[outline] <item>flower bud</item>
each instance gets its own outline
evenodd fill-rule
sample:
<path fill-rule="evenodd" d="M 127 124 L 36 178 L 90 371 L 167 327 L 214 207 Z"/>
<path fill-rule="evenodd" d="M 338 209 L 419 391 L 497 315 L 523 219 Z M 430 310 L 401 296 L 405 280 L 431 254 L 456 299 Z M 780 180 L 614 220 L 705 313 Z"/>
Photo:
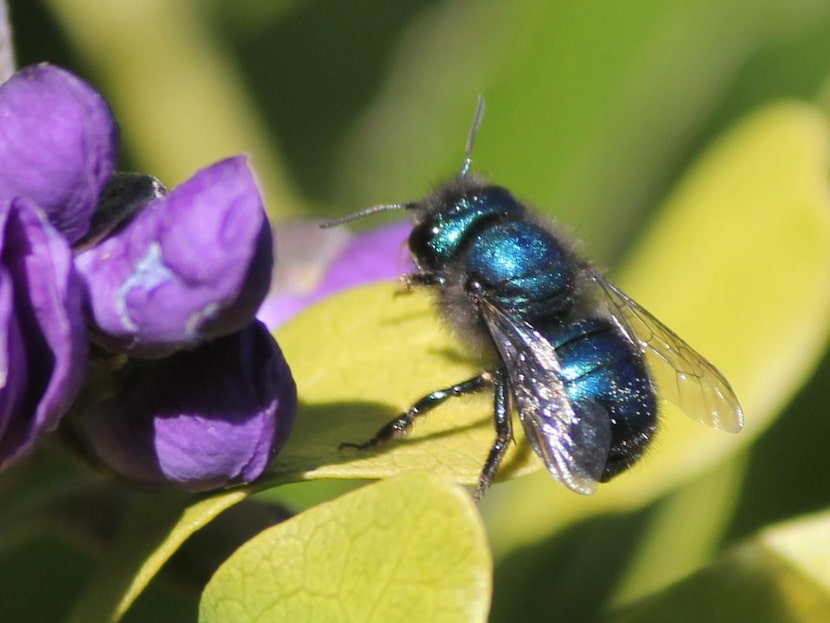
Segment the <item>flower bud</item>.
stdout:
<path fill-rule="evenodd" d="M 277 344 L 262 324 L 255 321 L 239 332 L 209 342 L 192 351 L 179 352 L 165 359 L 132 361 L 111 385 L 121 388 L 115 394 L 71 416 L 72 431 L 104 468 L 133 483 L 148 486 L 171 486 L 190 491 L 204 491 L 253 481 L 261 474 L 274 454 L 281 448 L 292 428 L 297 406 L 296 388 L 289 369 Z"/>
<path fill-rule="evenodd" d="M 160 357 L 239 330 L 252 319 L 270 284 L 273 256 L 270 230 L 256 183 L 244 157 L 234 157 L 211 165 L 165 195 L 148 203 L 128 224 L 98 244 L 79 253 L 75 263 L 85 281 L 92 341 L 111 351 L 138 357 Z"/>

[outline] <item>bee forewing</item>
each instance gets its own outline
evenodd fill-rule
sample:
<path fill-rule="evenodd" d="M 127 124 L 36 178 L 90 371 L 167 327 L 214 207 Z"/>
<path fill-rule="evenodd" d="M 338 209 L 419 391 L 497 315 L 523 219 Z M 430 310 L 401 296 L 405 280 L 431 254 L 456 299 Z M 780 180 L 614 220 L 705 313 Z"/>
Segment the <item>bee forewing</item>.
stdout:
<path fill-rule="evenodd" d="M 609 456 L 611 437 L 611 421 L 607 414 L 598 404 L 588 403 L 575 408 L 567 394 L 561 374 L 562 367 L 554 348 L 544 336 L 524 321 L 515 319 L 489 301 L 482 301 L 482 313 L 493 340 L 506 366 L 512 397 L 529 441 L 534 450 L 543 460 L 550 473 L 560 482 L 577 493 L 588 494 L 594 493 Z"/>
<path fill-rule="evenodd" d="M 589 278 L 598 286 L 597 291 L 610 316 L 624 335 L 644 353 L 659 395 L 675 405 L 688 416 L 697 421 L 717 429 L 729 432 L 739 432 L 743 426 L 743 411 L 733 389 L 717 368 L 665 325 L 615 286 L 602 274 L 592 270 Z"/>

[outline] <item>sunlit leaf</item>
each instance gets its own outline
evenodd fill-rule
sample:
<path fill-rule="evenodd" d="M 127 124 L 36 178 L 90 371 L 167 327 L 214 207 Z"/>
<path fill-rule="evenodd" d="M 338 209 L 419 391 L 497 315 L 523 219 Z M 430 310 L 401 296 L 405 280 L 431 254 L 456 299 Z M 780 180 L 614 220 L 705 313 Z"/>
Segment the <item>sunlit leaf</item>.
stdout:
<path fill-rule="evenodd" d="M 491 561 L 479 515 L 468 494 L 444 479 L 421 473 L 382 481 L 310 510 L 265 531 L 244 545 L 218 570 L 205 589 L 200 610 L 201 623 L 239 623 L 259 621 L 390 621 L 464 623 L 486 620 L 490 602 Z"/>
<path fill-rule="evenodd" d="M 450 401 L 416 423 L 409 435 L 370 452 L 337 448 L 344 441 L 366 441 L 378 428 L 430 391 L 462 381 L 480 373 L 482 368 L 441 324 L 427 295 L 419 292 L 397 297 L 395 284 L 383 284 L 350 291 L 322 302 L 276 333 L 297 382 L 301 403 L 295 429 L 271 468 L 274 483 L 304 478 L 378 478 L 423 468 L 453 477 L 460 483 L 475 485 L 494 436 L 492 421 L 492 392 Z M 528 451 L 522 447 L 512 448 L 506 461 L 507 473 L 522 473 L 539 467 Z"/>

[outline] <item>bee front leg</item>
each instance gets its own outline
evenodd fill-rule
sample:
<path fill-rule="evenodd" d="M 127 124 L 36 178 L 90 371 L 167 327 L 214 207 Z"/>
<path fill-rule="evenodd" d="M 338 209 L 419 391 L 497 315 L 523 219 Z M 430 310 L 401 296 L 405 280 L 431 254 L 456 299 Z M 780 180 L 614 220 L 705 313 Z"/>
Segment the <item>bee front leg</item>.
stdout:
<path fill-rule="evenodd" d="M 401 288 L 400 293 L 405 294 L 409 293 L 417 287 L 426 286 L 443 286 L 445 283 L 445 278 L 436 273 L 428 272 L 417 272 L 401 276 Z"/>
<path fill-rule="evenodd" d="M 415 418 L 422 416 L 450 398 L 478 392 L 490 387 L 493 383 L 493 374 L 486 372 L 480 375 L 444 389 L 434 391 L 420 399 L 407 411 L 385 425 L 370 439 L 363 443 L 342 442 L 338 449 L 351 448 L 366 450 L 373 448 L 392 439 L 404 436 L 414 423 Z"/>

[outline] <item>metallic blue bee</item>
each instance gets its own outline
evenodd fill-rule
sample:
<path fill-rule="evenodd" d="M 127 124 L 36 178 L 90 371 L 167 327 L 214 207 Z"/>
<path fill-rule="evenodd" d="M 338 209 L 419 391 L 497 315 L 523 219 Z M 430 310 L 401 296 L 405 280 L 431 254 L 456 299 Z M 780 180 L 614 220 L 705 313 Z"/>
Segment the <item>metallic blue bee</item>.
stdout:
<path fill-rule="evenodd" d="M 406 433 L 416 419 L 450 398 L 493 388 L 496 438 L 483 467 L 475 494 L 477 500 L 490 485 L 512 438 L 512 409 L 516 411 L 531 445 L 555 479 L 577 493 L 592 494 L 597 486 L 632 466 L 642 455 L 654 435 L 657 423 L 657 391 L 694 419 L 715 428 L 736 433 L 743 427 L 743 413 L 734 391 L 718 370 L 673 332 L 617 288 L 575 251 L 565 235 L 516 200 L 510 192 L 469 173 L 473 143 L 483 112 L 481 100 L 468 138 L 465 161 L 460 176 L 422 201 L 374 207 L 323 225 L 328 227 L 384 210 L 405 209 L 413 213 L 414 225 L 408 243 L 418 271 L 404 278 L 405 288 L 433 287 L 446 322 L 468 343 L 483 351 L 492 368 L 466 381 L 430 393 L 364 443 L 342 443 L 341 447 L 368 449 Z"/>

